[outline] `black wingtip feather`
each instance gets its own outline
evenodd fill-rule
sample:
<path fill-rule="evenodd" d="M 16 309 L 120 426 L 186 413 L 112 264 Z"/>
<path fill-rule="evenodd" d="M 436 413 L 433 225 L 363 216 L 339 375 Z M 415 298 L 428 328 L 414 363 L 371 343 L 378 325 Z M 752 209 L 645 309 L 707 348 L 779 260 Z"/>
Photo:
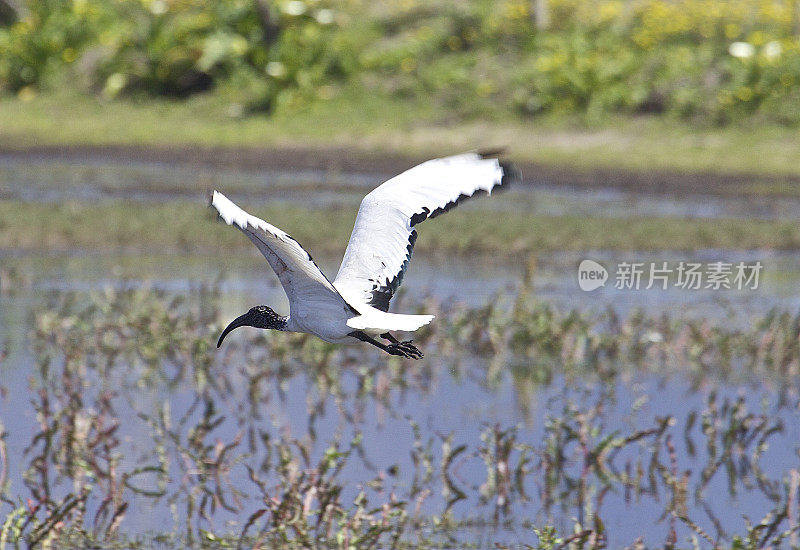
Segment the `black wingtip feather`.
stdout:
<path fill-rule="evenodd" d="M 386 279 L 384 283 L 380 284 L 376 282 L 372 292 L 372 296 L 368 304 L 383 311 L 388 312 L 390 301 L 402 282 L 405 273 L 413 253 L 414 245 L 417 239 L 417 231 L 412 229 L 407 246 L 407 255 L 399 271 L 392 280 Z"/>
<path fill-rule="evenodd" d="M 426 219 L 430 213 L 430 209 L 424 206 L 422 212 L 417 213 L 412 216 L 410 222 L 411 227 L 415 226 L 416 224 L 420 223 Z"/>
<path fill-rule="evenodd" d="M 428 208 L 424 207 L 422 212 L 417 213 L 412 216 L 410 222 L 411 228 L 427 219 L 436 217 L 451 210 L 466 200 L 475 197 L 488 194 L 486 190 L 478 189 L 471 195 L 460 194 L 458 198 L 444 206 L 431 211 Z M 500 161 L 499 164 L 502 170 L 503 174 L 499 183 L 492 188 L 492 192 L 502 191 L 506 189 L 512 184 L 518 184 L 521 180 L 521 172 L 514 164 L 509 161 Z"/>
<path fill-rule="evenodd" d="M 417 236 L 416 230 L 412 230 L 407 247 L 407 256 L 398 273 L 391 281 L 387 279 L 384 283 L 375 283 L 372 292 L 372 296 L 368 303 L 372 306 L 384 311 L 388 311 L 391 298 L 401 283 L 411 257 Z M 411 216 L 410 226 L 413 227 L 429 218 L 433 218 L 454 208 L 469 198 L 487 194 L 489 193 L 483 189 L 474 191 L 473 195 L 461 195 L 455 200 L 442 207 L 431 211 L 428 207 L 423 207 L 422 211 Z M 502 191 L 510 185 L 518 183 L 521 179 L 521 172 L 514 164 L 508 161 L 498 161 L 503 173 L 499 183 L 491 191 Z M 504 150 L 491 150 L 477 153 L 483 158 L 496 158 L 502 154 Z"/>

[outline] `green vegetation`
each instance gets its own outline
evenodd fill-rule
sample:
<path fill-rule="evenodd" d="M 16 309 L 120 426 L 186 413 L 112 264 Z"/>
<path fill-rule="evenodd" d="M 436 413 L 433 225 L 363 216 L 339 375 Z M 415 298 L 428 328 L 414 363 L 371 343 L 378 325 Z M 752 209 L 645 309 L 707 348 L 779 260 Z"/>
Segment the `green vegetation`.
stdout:
<path fill-rule="evenodd" d="M 450 2 L 337 0 L 233 0 L 221 3 L 151 0 L 100 1 L 29 0 L 0 27 L 0 88 L 27 100 L 38 92 L 67 87 L 113 99 L 120 95 L 182 97 L 211 90 L 231 103 L 235 112 L 290 112 L 307 105 L 330 100 L 350 85 L 360 89 L 363 99 L 376 93 L 401 102 L 420 96 L 432 108 L 460 118 L 574 116 L 597 122 L 610 113 L 655 113 L 714 123 L 753 117 L 783 123 L 800 122 L 797 84 L 800 80 L 800 42 L 796 34 L 797 9 L 792 2 L 681 0 L 667 3 L 655 0 L 549 0 L 550 23 L 536 25 L 529 0 Z"/>
<path fill-rule="evenodd" d="M 501 253 L 603 250 L 692 250 L 716 248 L 797 250 L 800 246 L 800 225 L 790 220 L 779 221 L 728 219 L 636 218 L 627 219 L 573 216 L 556 217 L 507 212 L 500 216 L 491 211 L 464 210 L 455 215 L 438 218 L 420 228 L 421 237 L 416 246 L 417 251 L 446 251 L 462 253 Z M 251 250 L 252 244 L 236 231 L 215 222 L 211 211 L 205 211 L 201 202 L 174 202 L 159 204 L 120 202 L 101 204 L 43 204 L 6 201 L 0 203 L 0 248 L 32 251 L 86 249 L 105 251 L 133 250 L 202 252 Z M 296 206 L 277 205 L 265 208 L 252 208 L 253 213 L 284 229 L 313 253 L 341 253 L 349 239 L 356 208 L 311 210 Z"/>
<path fill-rule="evenodd" d="M 345 33 L 336 32 L 336 12 L 323 6 L 311 7 L 302 2 L 279 9 L 264 2 L 237 0 L 211 4 L 195 1 L 176 3 L 161 0 L 112 2 L 85 0 L 74 2 L 55 0 L 31 0 L 20 10 L 19 19 L 0 32 L 0 86 L 24 97 L 33 93 L 37 87 L 57 87 L 66 79 L 78 77 L 85 91 L 95 91 L 110 99 L 121 93 L 184 97 L 225 83 L 230 89 L 243 94 L 250 109 L 264 110 L 296 102 L 298 97 L 314 93 L 328 79 L 351 72 L 357 49 Z"/>
<path fill-rule="evenodd" d="M 800 118 L 800 43 L 793 24 L 800 19 L 791 2 L 684 0 L 668 3 L 652 0 L 550 0 L 551 27 L 537 29 L 527 0 L 452 2 L 277 1 L 239 0 L 217 4 L 152 0 L 100 1 L 28 0 L 14 22 L 0 27 L 0 88 L 6 91 L 0 115 L 0 149 L 71 145 L 147 146 L 178 151 L 187 147 L 339 147 L 362 155 L 379 153 L 424 157 L 490 146 L 507 146 L 514 160 L 585 171 L 599 168 L 752 174 L 747 193 L 773 192 L 774 182 L 757 182 L 759 176 L 798 178 L 800 149 L 793 124 Z M 788 194 L 796 194 L 796 183 L 790 180 Z"/>
<path fill-rule="evenodd" d="M 507 146 L 514 160 L 585 171 L 599 168 L 729 173 L 798 179 L 800 150 L 793 125 L 799 117 L 800 47 L 793 22 L 800 19 L 790 2 L 683 0 L 668 3 L 652 0 L 549 0 L 551 26 L 537 29 L 527 0 L 451 2 L 366 2 L 362 0 L 236 0 L 217 5 L 198 1 L 128 0 L 110 3 L 97 0 L 26 0 L 12 23 L 0 24 L 0 89 L 5 90 L 0 111 L 0 148 L 5 150 L 39 146 L 88 145 L 146 146 L 178 151 L 187 147 L 336 147 L 360 153 L 424 157 L 490 146 Z M 774 183 L 754 181 L 749 190 L 767 189 Z"/>
<path fill-rule="evenodd" d="M 142 146 L 166 150 L 179 160 L 182 150 L 196 148 L 343 148 L 366 158 L 383 153 L 421 158 L 493 146 L 506 146 L 513 160 L 582 171 L 602 168 L 648 172 L 655 170 L 752 174 L 755 180 L 760 176 L 797 176 L 800 171 L 800 148 L 795 129 L 773 125 L 745 124 L 720 128 L 692 128 L 675 121 L 651 117 L 609 120 L 601 126 L 591 128 L 554 119 L 540 119 L 525 124 L 518 121 L 443 121 L 430 105 L 395 100 L 381 95 L 362 96 L 352 89 L 329 101 L 316 103 L 296 112 L 232 118 L 229 104 L 219 97 L 203 95 L 181 101 L 120 99 L 113 102 L 72 93 L 47 94 L 28 101 L 4 98 L 0 116 L 0 147 L 6 151 L 44 146 Z M 213 162 L 213 152 L 207 156 Z"/>

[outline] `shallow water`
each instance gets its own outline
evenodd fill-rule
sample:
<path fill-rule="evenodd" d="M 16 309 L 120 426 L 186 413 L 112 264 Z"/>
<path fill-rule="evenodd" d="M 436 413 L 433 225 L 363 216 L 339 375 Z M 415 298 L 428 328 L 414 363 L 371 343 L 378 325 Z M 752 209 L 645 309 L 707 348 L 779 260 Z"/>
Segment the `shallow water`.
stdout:
<path fill-rule="evenodd" d="M 689 318 L 727 319 L 732 322 L 745 322 L 774 308 L 792 311 L 800 310 L 800 253 L 771 251 L 723 251 L 707 250 L 688 253 L 602 252 L 544 254 L 515 261 L 488 262 L 485 258 L 414 254 L 398 296 L 417 302 L 429 296 L 447 303 L 462 302 L 473 306 L 482 304 L 496 296 L 515 295 L 527 272 L 536 297 L 563 308 L 601 311 L 611 306 L 622 314 L 641 308 L 652 314 L 664 312 Z M 258 302 L 286 312 L 289 304 L 276 278 L 257 251 L 225 257 L 194 255 L 93 255 L 83 250 L 69 254 L 41 255 L 0 253 L 0 289 L 13 285 L 33 291 L 70 290 L 88 290 L 146 284 L 165 290 L 186 291 L 199 282 L 209 284 L 219 281 L 233 310 Z M 643 275 L 639 289 L 616 288 L 614 267 L 623 262 L 637 262 L 658 267 L 665 261 L 673 268 L 681 261 L 707 265 L 714 262 L 763 264 L 757 289 L 685 289 L 675 285 L 674 273 L 666 290 L 656 284 L 649 290 L 647 272 Z M 605 286 L 589 292 L 581 291 L 578 284 L 578 264 L 585 259 L 597 260 L 611 272 Z M 313 255 L 324 273 L 333 278 L 341 258 Z"/>
<path fill-rule="evenodd" d="M 357 205 L 365 193 L 389 178 L 393 174 L 360 174 L 306 170 L 296 171 L 274 170 L 250 171 L 182 165 L 165 165 L 152 162 L 111 162 L 101 159 L 82 159 L 72 162 L 47 158 L 35 159 L 0 154 L 0 198 L 40 202 L 89 201 L 120 199 L 150 202 L 177 199 L 200 200 L 209 189 L 219 189 L 251 204 L 270 202 L 300 202 L 307 207 L 327 207 L 335 205 Z M 500 195 L 490 202 L 480 204 L 479 208 L 503 211 L 521 211 L 544 215 L 585 215 L 624 218 L 635 216 L 760 219 L 795 219 L 800 207 L 800 198 L 781 196 L 739 196 L 719 197 L 698 192 L 684 197 L 657 196 L 609 188 L 580 189 L 549 185 L 544 181 L 538 181 L 536 174 L 527 174 L 525 183 Z M 477 208 L 468 203 L 461 208 Z"/>
<path fill-rule="evenodd" d="M 742 373 L 734 382 L 717 380 L 687 367 L 664 373 L 645 365 L 617 365 L 617 372 L 570 374 L 566 359 L 475 353 L 443 344 L 426 348 L 424 361 L 401 364 L 359 344 L 336 355 L 334 365 L 298 359 L 293 349 L 281 363 L 263 351 L 275 341 L 252 339 L 255 329 L 239 329 L 218 352 L 212 345 L 222 325 L 255 304 L 267 304 L 284 313 L 288 304 L 277 279 L 257 252 L 230 256 L 98 255 L 78 249 L 71 254 L 41 255 L 0 252 L 0 417 L 8 450 L 11 499 L 31 497 L 23 479 L 39 447 L 32 440 L 42 420 L 35 407 L 42 388 L 57 402 L 62 386 L 55 374 L 63 365 L 60 345 L 33 331 L 35 312 L 46 316 L 47 304 L 68 297 L 88 303 L 113 290 L 142 289 L 170 298 L 186 298 L 190 309 L 207 287 L 219 288 L 219 312 L 203 341 L 209 372 L 170 354 L 178 345 L 173 341 L 149 362 L 122 357 L 116 367 L 81 374 L 81 415 L 98 415 L 104 393 L 110 391 L 121 471 L 165 461 L 169 465 L 163 498 L 133 495 L 121 531 L 132 536 L 184 530 L 189 522 L 202 529 L 239 533 L 250 514 L 264 504 L 243 466 L 258 467 L 268 453 L 257 434 L 306 445 L 313 466 L 332 444 L 341 449 L 358 434 L 363 438 L 339 476 L 349 503 L 362 487 L 379 503 L 395 492 L 424 514 L 442 516 L 456 489 L 466 496 L 448 509 L 460 524 L 452 534 L 457 542 L 493 547 L 495 543 L 537 543 L 531 526 L 554 525 L 568 535 L 577 519 L 598 509 L 613 549 L 642 537 L 649 546 L 661 546 L 675 527 L 680 547 L 699 534 L 665 512 L 677 490 L 666 481 L 670 473 L 684 482 L 688 516 L 713 537 L 744 533 L 745 516 L 756 523 L 779 505 L 783 484 L 800 465 L 800 405 L 795 378 Z M 800 253 L 708 250 L 690 253 L 563 253 L 499 262 L 478 258 L 415 255 L 395 303 L 395 311 L 510 304 L 523 291 L 561 311 L 602 312 L 611 307 L 623 319 L 642 310 L 648 317 L 707 321 L 710 326 L 745 330 L 771 310 L 800 312 Z M 386 177 L 323 172 L 251 172 L 149 163 L 70 162 L 2 157 L 0 161 L 0 199 L 53 202 L 114 200 L 153 201 L 199 198 L 206 189 L 217 186 L 251 202 L 298 201 L 315 206 L 352 205 Z M 681 199 L 639 195 L 609 189 L 579 190 L 526 184 L 479 206 L 502 211 L 517 209 L 548 215 L 662 216 L 794 219 L 800 199 L 691 196 Z M 183 463 L 187 457 L 149 422 L 162 413 L 183 447 L 203 415 L 197 399 L 212 401 L 222 419 L 204 439 L 209 449 L 244 438 L 222 490 L 228 499 L 238 489 L 241 501 L 232 511 L 219 507 L 205 520 L 184 512 L 189 496 L 210 483 Z M 615 288 L 615 267 L 622 262 L 761 262 L 763 269 L 757 290 L 687 290 L 676 287 L 629 290 Z M 591 443 L 656 428 L 663 417 L 674 418 L 662 436 L 648 435 L 622 447 L 606 464 L 615 482 L 607 485 L 594 472 L 583 478 L 585 455 L 573 435 L 584 428 Z M 522 481 L 502 496 L 491 488 L 490 456 L 506 442 L 515 438 L 507 467 L 516 467 Z M 590 292 L 580 291 L 576 270 L 582 259 L 599 261 L 611 274 L 605 286 Z M 564 462 L 548 476 L 544 465 L 549 446 L 563 443 Z M 735 423 L 745 418 L 781 428 L 768 436 Z M 637 489 L 620 482 L 621 472 L 640 467 L 645 474 Z M 747 440 L 728 458 L 718 456 L 725 440 L 742 436 Z M 445 470 L 443 442 L 449 435 L 451 448 L 467 447 Z M 326 274 L 334 275 L 340 258 L 314 256 Z M 156 475 L 136 476 L 136 487 L 158 490 Z M 141 325 L 131 338 L 144 349 L 152 337 Z M 91 322 L 114 324 L 123 313 L 111 310 Z M 88 326 L 84 344 L 93 350 L 103 343 Z M 61 496 L 71 489 L 72 477 L 53 482 Z M 715 460 L 721 465 L 705 486 L 701 477 Z M 62 458 L 54 454 L 45 460 L 56 471 Z M 251 385 L 261 371 L 270 374 L 254 389 Z"/>
<path fill-rule="evenodd" d="M 568 534 L 579 509 L 569 496 L 546 505 L 542 476 L 537 472 L 526 475 L 524 485 L 529 500 L 512 494 L 508 510 L 498 512 L 497 498 L 480 498 L 488 473 L 478 449 L 494 426 L 516 429 L 516 441 L 537 447 L 547 436 L 547 419 L 575 417 L 569 411 L 590 412 L 595 441 L 607 434 L 654 428 L 658 417 L 673 416 L 672 441 L 676 450 L 678 472 L 688 471 L 688 487 L 696 487 L 709 456 L 698 421 L 690 433 L 696 447 L 692 456 L 684 435 L 689 414 L 707 410 L 712 393 L 717 403 L 742 397 L 745 409 L 782 425 L 782 431 L 771 436 L 759 464 L 769 479 L 779 481 L 798 466 L 799 431 L 797 394 L 768 380 L 748 379 L 740 386 L 710 380 L 687 380 L 680 372 L 619 374 L 611 384 L 557 376 L 549 382 L 531 385 L 518 370 L 537 358 L 502 364 L 498 374 L 490 358 L 428 350 L 426 358 L 403 373 L 404 387 L 390 387 L 381 399 L 359 392 L 364 379 L 358 367 L 343 365 L 336 395 L 321 391 L 313 372 L 303 368 L 289 375 L 268 379 L 261 387 L 255 415 L 248 405 L 248 378 L 241 369 L 247 361 L 242 334 L 230 336 L 223 351 L 209 350 L 231 387 L 213 394 L 224 420 L 212 433 L 213 441 L 228 442 L 252 429 L 309 442 L 312 457 L 320 457 L 333 441 L 346 442 L 359 433 L 364 437 L 358 454 L 339 475 L 353 494 L 367 482 L 381 476 L 398 492 L 408 491 L 418 469 L 409 453 L 430 443 L 432 464 L 442 462 L 441 438 L 452 435 L 454 446 L 464 443 L 469 449 L 452 465 L 452 482 L 468 496 L 450 509 L 456 518 L 475 520 L 473 527 L 461 526 L 454 534 L 457 540 L 491 546 L 495 543 L 535 542 L 529 525 L 553 524 Z M 5 388 L 0 407 L 11 464 L 10 495 L 25 495 L 21 477 L 37 422 L 31 388 L 40 387 L 39 358 L 30 345 L 31 312 L 42 305 L 44 297 L 74 292 L 80 297 L 111 287 L 148 287 L 191 297 L 201 285 L 220 280 L 223 319 L 231 318 L 257 302 L 283 307 L 286 298 L 261 259 L 247 255 L 224 260 L 207 257 L 5 256 L 1 267 L 14 275 L 0 299 L 0 349 L 6 348 L 9 356 L 0 362 L 0 384 Z M 575 271 L 579 258 L 567 255 L 538 258 L 531 284 L 539 298 L 563 308 L 602 309 L 612 306 L 623 314 L 642 307 L 649 315 L 699 316 L 715 323 L 749 325 L 753 317 L 774 307 L 798 311 L 798 300 L 791 294 L 800 276 L 800 256 L 784 254 L 767 255 L 744 252 L 726 255 L 726 260 L 763 260 L 765 277 L 759 290 L 721 293 L 678 290 L 622 291 L 611 287 L 588 293 L 578 290 Z M 526 266 L 486 264 L 473 259 L 448 260 L 416 257 L 409 271 L 401 304 L 409 307 L 428 298 L 444 303 L 461 301 L 473 306 L 515 295 L 520 289 Z M 140 387 L 122 381 L 113 402 L 122 443 L 121 469 L 156 461 L 152 429 L 136 415 L 167 403 L 174 422 L 188 412 L 198 394 L 188 379 L 173 386 Z M 750 474 L 731 477 L 719 470 L 698 497 L 689 496 L 690 516 L 712 534 L 716 520 L 726 534 L 743 531 L 744 515 L 758 522 L 774 505 Z M 612 548 L 631 543 L 640 535 L 650 545 L 662 545 L 670 530 L 670 517 L 659 519 L 670 497 L 662 483 L 656 492 L 632 496 L 616 490 L 602 496 L 602 515 Z M 171 510 L 168 499 L 134 497 L 121 530 L 131 536 L 184 527 L 184 519 Z M 229 483 L 247 494 L 238 513 L 218 509 L 210 523 L 198 523 L 204 529 L 240 531 L 245 517 L 259 506 L 243 468 L 231 470 Z M 647 439 L 622 451 L 612 466 L 619 468 L 649 460 L 656 442 Z M 433 491 L 421 503 L 421 511 L 440 515 L 446 504 L 442 482 L 435 474 L 429 484 Z M 174 465 L 168 491 L 180 501 L 182 472 Z M 581 462 L 570 455 L 562 471 L 574 481 L 580 477 Z M 242 464 L 257 463 L 264 456 L 258 447 L 242 456 Z M 320 259 L 324 271 L 332 274 L 338 259 Z M 623 259 L 601 254 L 591 257 L 609 264 Z M 154 479 L 142 476 L 139 487 L 155 489 Z M 680 542 L 693 534 L 678 522 Z M 694 258 L 702 261 L 720 256 L 711 250 Z M 412 423 L 420 426 L 421 440 L 415 442 Z M 86 387 L 87 403 L 99 389 Z M 198 410 L 188 413 L 192 422 L 200 418 Z M 379 381 L 382 366 L 373 374 Z M 386 362 L 375 354 L 378 366 Z"/>

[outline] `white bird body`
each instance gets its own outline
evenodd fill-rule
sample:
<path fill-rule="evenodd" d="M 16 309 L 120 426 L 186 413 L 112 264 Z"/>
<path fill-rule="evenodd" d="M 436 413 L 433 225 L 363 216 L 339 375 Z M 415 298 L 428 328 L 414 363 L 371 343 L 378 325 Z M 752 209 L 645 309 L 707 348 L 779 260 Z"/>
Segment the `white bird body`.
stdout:
<path fill-rule="evenodd" d="M 331 343 L 354 343 L 358 342 L 349 334 L 356 330 L 361 330 L 370 336 L 375 337 L 390 331 L 405 331 L 412 332 L 431 322 L 435 316 L 429 315 L 409 315 L 388 313 L 364 304 L 357 304 L 354 308 L 357 312 L 344 311 L 338 307 L 320 303 L 316 306 L 312 304 L 304 304 L 298 307 L 291 307 L 286 330 L 294 332 L 301 332 L 313 334 L 325 341 Z"/>
<path fill-rule="evenodd" d="M 299 243 L 279 229 L 243 210 L 217 191 L 212 192 L 210 204 L 227 224 L 236 226 L 258 247 L 277 275 L 289 298 L 290 310 L 288 317 L 281 317 L 265 306 L 258 306 L 229 325 L 220 337 L 218 347 L 229 330 L 245 325 L 312 334 L 330 343 L 354 343 L 359 340 L 371 343 L 392 354 L 418 358 L 423 355 L 409 342 L 398 342 L 388 331 L 414 331 L 431 322 L 432 315 L 409 315 L 388 313 L 389 301 L 401 282 L 416 240 L 415 225 L 448 210 L 479 190 L 490 194 L 492 189 L 519 176 L 512 166 L 478 154 L 464 154 L 426 162 L 391 179 L 368 194 L 361 203 L 352 234 L 336 279 L 330 282 Z M 379 336 L 392 341 L 387 346 L 374 339 Z"/>
<path fill-rule="evenodd" d="M 355 330 L 361 330 L 370 336 L 375 337 L 390 331 L 414 331 L 429 323 L 434 317 L 430 315 L 422 315 L 414 316 L 394 314 L 386 314 L 378 311 L 379 315 L 358 315 L 353 317 L 318 314 L 301 316 L 290 314 L 287 330 L 295 332 L 303 332 L 316 335 L 323 340 L 330 343 L 356 343 L 351 334 Z M 420 318 L 410 322 L 402 318 L 415 317 Z"/>

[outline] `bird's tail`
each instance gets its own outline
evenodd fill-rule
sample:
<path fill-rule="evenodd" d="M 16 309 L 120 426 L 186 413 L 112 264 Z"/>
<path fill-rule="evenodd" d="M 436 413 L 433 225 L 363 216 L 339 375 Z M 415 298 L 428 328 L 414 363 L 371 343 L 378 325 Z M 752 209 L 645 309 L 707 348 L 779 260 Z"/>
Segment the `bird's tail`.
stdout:
<path fill-rule="evenodd" d="M 404 331 L 412 332 L 428 324 L 433 320 L 434 316 L 430 315 L 412 315 L 385 313 L 381 312 L 380 314 L 371 313 L 354 317 L 347 321 L 347 325 L 352 328 L 358 330 Z"/>

